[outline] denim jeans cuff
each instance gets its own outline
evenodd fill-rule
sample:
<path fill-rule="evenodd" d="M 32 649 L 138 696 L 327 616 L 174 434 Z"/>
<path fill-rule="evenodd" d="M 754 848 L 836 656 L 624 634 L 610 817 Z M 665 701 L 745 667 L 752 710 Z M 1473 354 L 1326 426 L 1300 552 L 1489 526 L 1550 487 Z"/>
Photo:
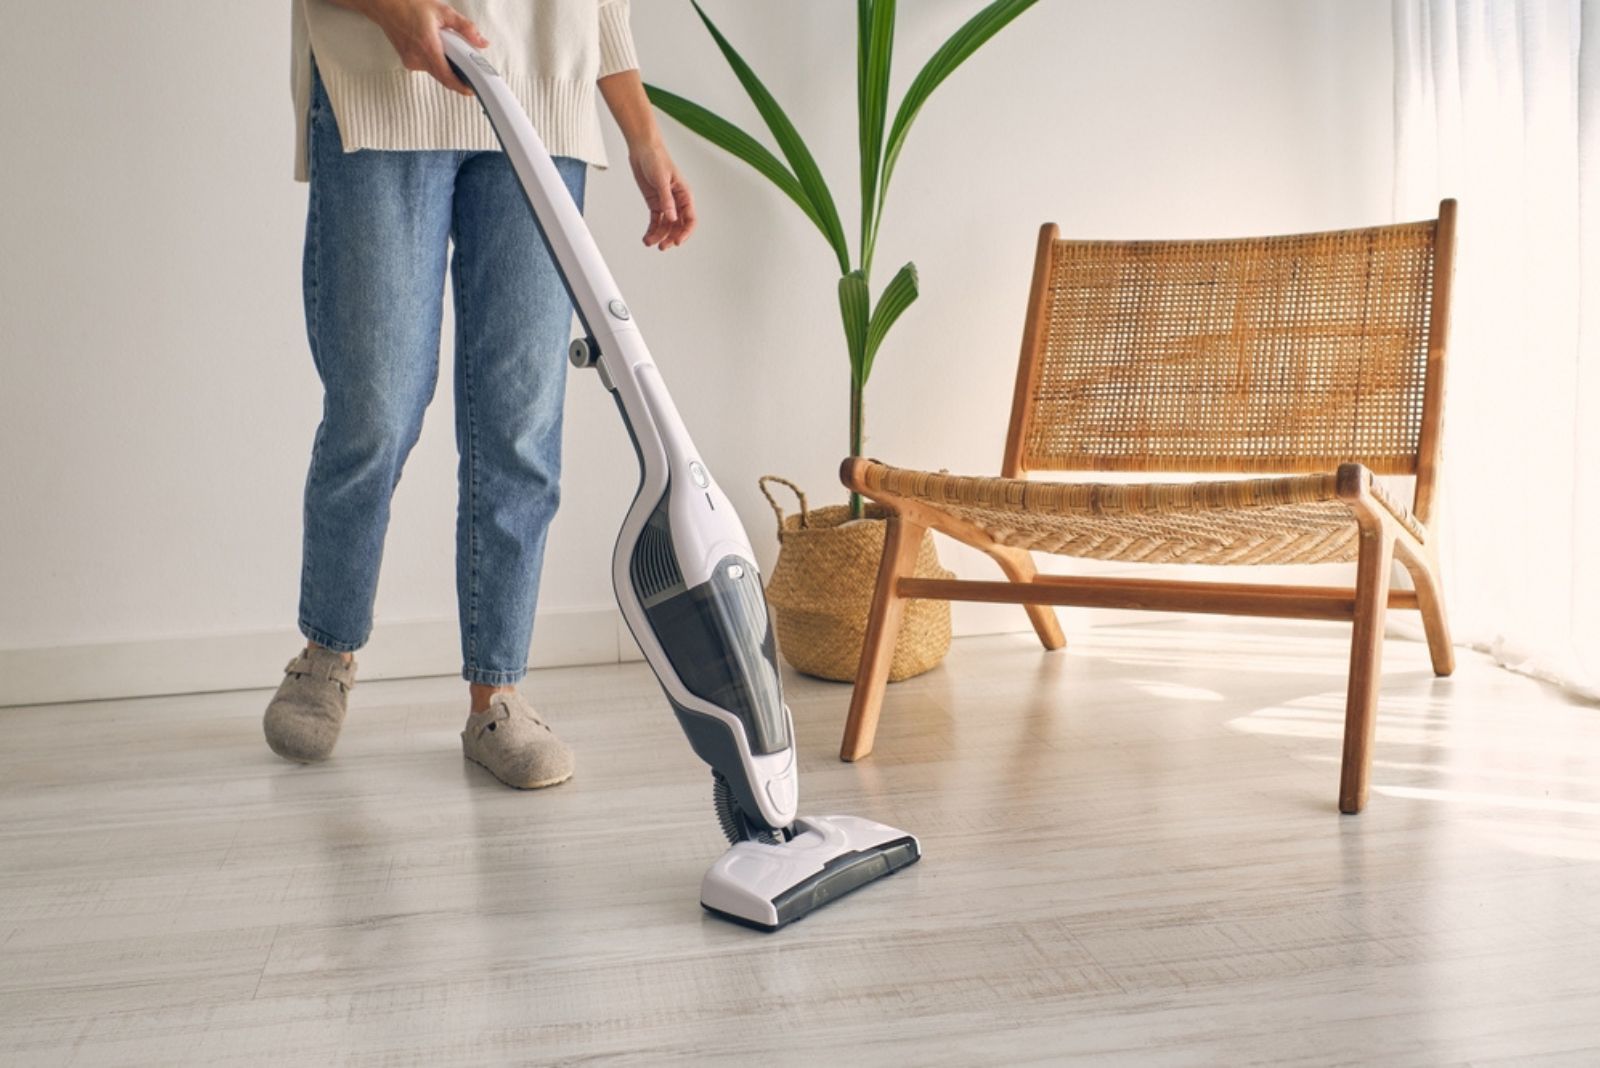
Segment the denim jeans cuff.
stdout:
<path fill-rule="evenodd" d="M 344 641 L 332 635 L 313 626 L 303 619 L 298 622 L 300 631 L 310 642 L 332 651 L 344 653 L 357 651 L 366 644 L 366 638 L 354 642 Z"/>
<path fill-rule="evenodd" d="M 463 679 L 473 684 L 492 686 L 503 686 L 512 685 L 524 678 L 527 672 L 526 668 L 511 670 L 487 670 L 464 665 L 462 673 Z"/>

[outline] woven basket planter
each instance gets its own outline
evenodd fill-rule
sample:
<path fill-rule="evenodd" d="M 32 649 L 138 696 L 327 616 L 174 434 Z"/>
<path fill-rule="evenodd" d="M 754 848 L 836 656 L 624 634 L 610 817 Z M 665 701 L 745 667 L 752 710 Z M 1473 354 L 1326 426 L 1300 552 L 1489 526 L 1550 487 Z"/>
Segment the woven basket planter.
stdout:
<path fill-rule="evenodd" d="M 801 673 L 836 681 L 855 680 L 886 533 L 885 510 L 869 503 L 866 519 L 852 521 L 846 505 L 809 509 L 803 494 L 792 482 L 768 475 L 759 483 L 778 520 L 780 553 L 767 586 L 767 598 L 774 611 L 778 647 L 785 659 Z M 950 607 L 947 601 L 915 600 L 908 602 L 890 668 L 889 681 L 901 681 L 933 669 L 948 652 L 951 639 Z M 915 572 L 918 578 L 953 578 L 953 573 L 941 567 L 931 533 L 924 533 Z M 770 482 L 787 486 L 799 500 L 799 512 L 786 516 L 768 488 Z"/>

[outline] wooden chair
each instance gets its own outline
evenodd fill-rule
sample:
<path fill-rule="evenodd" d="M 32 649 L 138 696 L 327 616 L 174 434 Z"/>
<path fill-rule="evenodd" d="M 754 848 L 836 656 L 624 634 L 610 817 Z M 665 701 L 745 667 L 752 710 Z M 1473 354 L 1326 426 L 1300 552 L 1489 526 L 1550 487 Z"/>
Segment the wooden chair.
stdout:
<path fill-rule="evenodd" d="M 841 480 L 889 510 L 888 532 L 840 756 L 851 761 L 871 752 L 898 625 L 907 600 L 919 598 L 1021 603 L 1047 650 L 1066 644 L 1052 606 L 1064 605 L 1351 621 L 1353 626 L 1339 805 L 1346 814 L 1361 811 L 1367 795 L 1386 608 L 1420 610 L 1435 674 L 1450 675 L 1454 662 L 1430 524 L 1438 474 L 1456 211 L 1446 199 L 1436 220 L 1345 231 L 1239 240 L 1106 242 L 1061 240 L 1053 223 L 1040 233 L 1001 477 L 968 477 L 903 469 L 856 457 L 842 464 Z M 1356 588 L 1038 575 L 1033 550 L 1104 560 L 1167 564 L 1294 564 L 1357 561 Z M 918 579 L 911 575 L 921 533 L 929 527 L 982 550 L 999 564 L 1006 581 Z M 1117 483 L 1026 480 L 1029 471 L 1095 471 L 1273 475 L 1243 479 Z M 1416 477 L 1409 508 L 1374 480 L 1374 474 Z M 1390 588 L 1396 557 L 1412 576 L 1414 590 Z"/>

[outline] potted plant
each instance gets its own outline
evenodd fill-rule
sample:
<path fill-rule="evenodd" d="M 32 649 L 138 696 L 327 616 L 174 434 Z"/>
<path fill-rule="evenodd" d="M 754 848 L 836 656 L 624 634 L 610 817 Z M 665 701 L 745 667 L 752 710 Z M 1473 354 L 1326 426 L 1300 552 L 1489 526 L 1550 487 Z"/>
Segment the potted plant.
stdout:
<path fill-rule="evenodd" d="M 782 158 L 745 131 L 706 108 L 656 85 L 646 86 L 653 104 L 668 116 L 751 166 L 793 201 L 820 231 L 838 261 L 837 291 L 850 370 L 849 455 L 861 456 L 864 440 L 864 394 L 876 356 L 893 325 L 920 294 L 916 264 L 905 263 L 872 299 L 874 255 L 891 181 L 910 129 L 932 94 L 962 63 L 1037 0 L 992 0 L 937 49 L 914 78 L 889 121 L 889 88 L 897 7 L 895 0 L 857 0 L 857 89 L 859 136 L 860 223 L 854 257 L 830 189 L 807 145 L 774 97 L 697 1 L 694 8 L 762 118 Z M 799 490 L 783 480 L 761 480 L 779 520 L 780 556 L 767 591 L 776 613 L 780 649 L 797 670 L 844 681 L 854 677 L 884 537 L 884 522 L 854 493 L 846 506 L 808 510 Z M 909 606 L 890 672 L 891 679 L 910 677 L 936 665 L 949 647 L 949 603 L 917 600 Z M 784 482 L 800 497 L 800 513 L 786 518 L 767 488 L 768 481 Z M 917 574 L 949 576 L 939 565 L 931 537 L 925 534 Z"/>

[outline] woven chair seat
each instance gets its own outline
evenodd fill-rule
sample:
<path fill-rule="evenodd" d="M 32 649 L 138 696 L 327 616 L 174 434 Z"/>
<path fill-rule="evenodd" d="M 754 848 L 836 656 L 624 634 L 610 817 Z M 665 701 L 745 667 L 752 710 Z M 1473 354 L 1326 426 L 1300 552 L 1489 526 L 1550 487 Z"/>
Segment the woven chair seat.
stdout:
<path fill-rule="evenodd" d="M 1187 482 L 1094 483 L 963 476 L 898 468 L 870 460 L 859 470 L 869 494 L 908 499 L 976 527 L 1001 545 L 1083 558 L 1150 563 L 1234 564 L 1297 564 L 1353 561 L 1358 556 L 1358 528 L 1349 508 L 1337 497 L 1335 472 L 1265 478 Z M 1426 533 L 1404 505 L 1372 481 L 1372 494 L 1420 542 Z"/>

